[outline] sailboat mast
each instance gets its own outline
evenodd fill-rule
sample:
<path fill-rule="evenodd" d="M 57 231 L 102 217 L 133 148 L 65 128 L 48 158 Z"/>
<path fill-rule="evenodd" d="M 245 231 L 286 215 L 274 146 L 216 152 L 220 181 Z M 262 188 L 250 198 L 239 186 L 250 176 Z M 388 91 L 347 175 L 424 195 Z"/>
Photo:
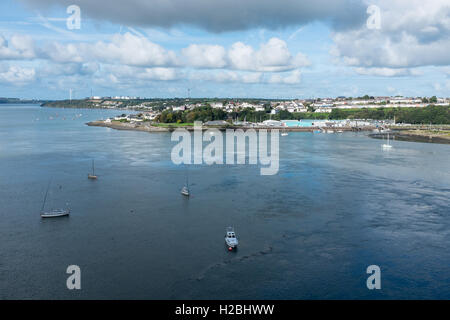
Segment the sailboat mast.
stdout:
<path fill-rule="evenodd" d="M 43 212 L 45 205 L 47 197 L 51 182 L 51 181 L 50 179 L 45 195 L 44 200 L 42 205 L 41 212 Z"/>
<path fill-rule="evenodd" d="M 93 175 L 95 175 L 94 166 L 94 160 L 92 160 L 92 169 Z"/>

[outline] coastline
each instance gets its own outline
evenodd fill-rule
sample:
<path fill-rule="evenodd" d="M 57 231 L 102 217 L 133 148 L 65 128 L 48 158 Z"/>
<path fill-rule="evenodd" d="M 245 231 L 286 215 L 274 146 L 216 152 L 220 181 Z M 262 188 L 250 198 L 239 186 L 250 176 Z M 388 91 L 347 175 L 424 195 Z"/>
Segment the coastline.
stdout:
<path fill-rule="evenodd" d="M 104 121 L 100 120 L 86 123 L 86 125 L 91 126 L 106 127 L 118 130 L 127 130 L 151 132 L 171 132 L 177 129 L 185 129 L 189 131 L 194 131 L 194 126 L 173 126 L 161 127 L 153 126 L 147 122 L 138 122 L 134 123 L 113 121 L 108 123 Z M 312 132 L 322 129 L 319 127 L 285 127 L 263 126 L 259 126 L 255 127 L 251 126 L 238 126 L 234 125 L 222 126 L 209 126 L 203 125 L 203 130 L 212 129 L 214 128 L 223 131 L 227 129 L 242 129 L 246 130 L 250 129 L 259 130 L 281 130 L 291 132 Z M 369 126 L 365 127 L 344 127 L 326 128 L 327 130 L 354 131 L 370 131 L 376 128 L 373 126 Z"/>
<path fill-rule="evenodd" d="M 397 127 L 392 127 L 392 131 L 389 133 L 392 139 L 400 141 L 450 144 L 450 131 L 442 133 L 441 131 L 426 131 L 419 127 L 413 127 L 408 129 Z M 103 120 L 98 120 L 86 123 L 87 126 L 105 127 L 117 130 L 144 131 L 142 132 L 157 133 L 171 132 L 177 129 L 184 129 L 190 131 L 194 130 L 193 126 L 166 125 L 166 127 L 158 126 L 154 126 L 149 122 L 133 122 L 135 123 L 114 121 L 108 123 Z M 222 126 L 211 126 L 203 125 L 201 129 L 206 130 L 214 128 L 223 131 L 229 129 L 241 129 L 246 130 L 250 129 L 259 130 L 277 130 L 289 132 L 314 132 L 325 129 L 318 127 L 284 127 L 262 126 L 255 127 L 251 126 L 238 126 L 234 125 Z M 363 127 L 346 127 L 324 128 L 331 133 L 366 131 L 373 132 L 376 128 L 373 126 L 367 126 Z M 380 139 L 386 138 L 387 133 L 368 133 L 369 138 Z"/>
<path fill-rule="evenodd" d="M 441 133 L 425 131 L 417 129 L 409 130 L 399 130 L 397 129 L 389 133 L 390 137 L 394 140 L 412 142 L 432 143 L 445 144 L 450 144 L 450 131 L 448 132 Z M 376 139 L 384 139 L 387 137 L 387 133 L 375 133 L 373 134 L 369 134 L 369 137 Z"/>

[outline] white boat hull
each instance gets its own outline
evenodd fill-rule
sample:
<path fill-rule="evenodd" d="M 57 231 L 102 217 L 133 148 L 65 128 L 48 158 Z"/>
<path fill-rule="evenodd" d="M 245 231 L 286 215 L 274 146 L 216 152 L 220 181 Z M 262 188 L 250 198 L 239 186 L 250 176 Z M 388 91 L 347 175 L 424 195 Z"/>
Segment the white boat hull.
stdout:
<path fill-rule="evenodd" d="M 228 241 L 227 240 L 226 238 L 225 241 L 226 245 L 230 248 L 234 248 L 233 249 L 237 247 L 237 243 L 232 243 Z"/>
<path fill-rule="evenodd" d="M 54 210 L 56 211 L 46 212 L 41 213 L 41 218 L 51 218 L 67 216 L 70 214 L 70 210 Z"/>
<path fill-rule="evenodd" d="M 190 195 L 189 190 L 187 187 L 183 187 L 181 191 L 181 194 L 184 196 L 188 197 Z"/>

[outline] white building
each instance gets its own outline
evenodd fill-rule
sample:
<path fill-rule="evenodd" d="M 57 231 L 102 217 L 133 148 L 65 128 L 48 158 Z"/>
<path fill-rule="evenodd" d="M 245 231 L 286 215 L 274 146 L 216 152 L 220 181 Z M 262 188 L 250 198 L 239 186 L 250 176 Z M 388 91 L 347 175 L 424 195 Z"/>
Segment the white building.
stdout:
<path fill-rule="evenodd" d="M 273 120 L 267 120 L 263 121 L 263 124 L 267 126 L 283 126 L 283 123 L 281 121 Z"/>
<path fill-rule="evenodd" d="M 264 111 L 265 111 L 264 105 L 258 104 L 260 105 L 256 105 L 255 107 L 255 111 L 259 112 Z"/>
<path fill-rule="evenodd" d="M 315 112 L 320 113 L 330 113 L 332 112 L 332 108 L 330 107 L 320 107 L 316 109 L 315 108 Z"/>
<path fill-rule="evenodd" d="M 223 103 L 221 102 L 212 102 L 214 103 L 210 103 L 210 106 L 213 108 L 222 109 L 223 107 Z"/>
<path fill-rule="evenodd" d="M 180 106 L 173 106 L 172 109 L 174 111 L 184 111 L 186 110 L 186 106 L 184 105 Z"/>

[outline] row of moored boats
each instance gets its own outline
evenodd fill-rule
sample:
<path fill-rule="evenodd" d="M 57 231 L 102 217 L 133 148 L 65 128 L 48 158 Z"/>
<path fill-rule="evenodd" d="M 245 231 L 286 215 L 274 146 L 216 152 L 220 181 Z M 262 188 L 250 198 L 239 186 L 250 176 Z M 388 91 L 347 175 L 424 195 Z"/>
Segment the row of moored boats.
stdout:
<path fill-rule="evenodd" d="M 70 212 L 70 208 L 62 209 L 53 209 L 46 211 L 44 210 L 48 194 L 49 188 L 50 190 L 51 181 L 50 181 L 47 188 L 43 202 L 41 210 L 41 215 L 40 213 L 41 218 L 55 218 L 60 217 L 69 216 Z M 227 246 L 230 251 L 237 248 L 238 240 L 235 232 L 232 227 L 227 227 L 225 237 L 225 242 Z M 186 177 L 186 183 L 181 190 L 181 194 L 184 196 L 189 197 L 190 195 L 188 180 Z M 88 173 L 88 179 L 97 180 L 97 175 L 95 175 L 94 160 L 92 162 L 92 173 Z"/>

